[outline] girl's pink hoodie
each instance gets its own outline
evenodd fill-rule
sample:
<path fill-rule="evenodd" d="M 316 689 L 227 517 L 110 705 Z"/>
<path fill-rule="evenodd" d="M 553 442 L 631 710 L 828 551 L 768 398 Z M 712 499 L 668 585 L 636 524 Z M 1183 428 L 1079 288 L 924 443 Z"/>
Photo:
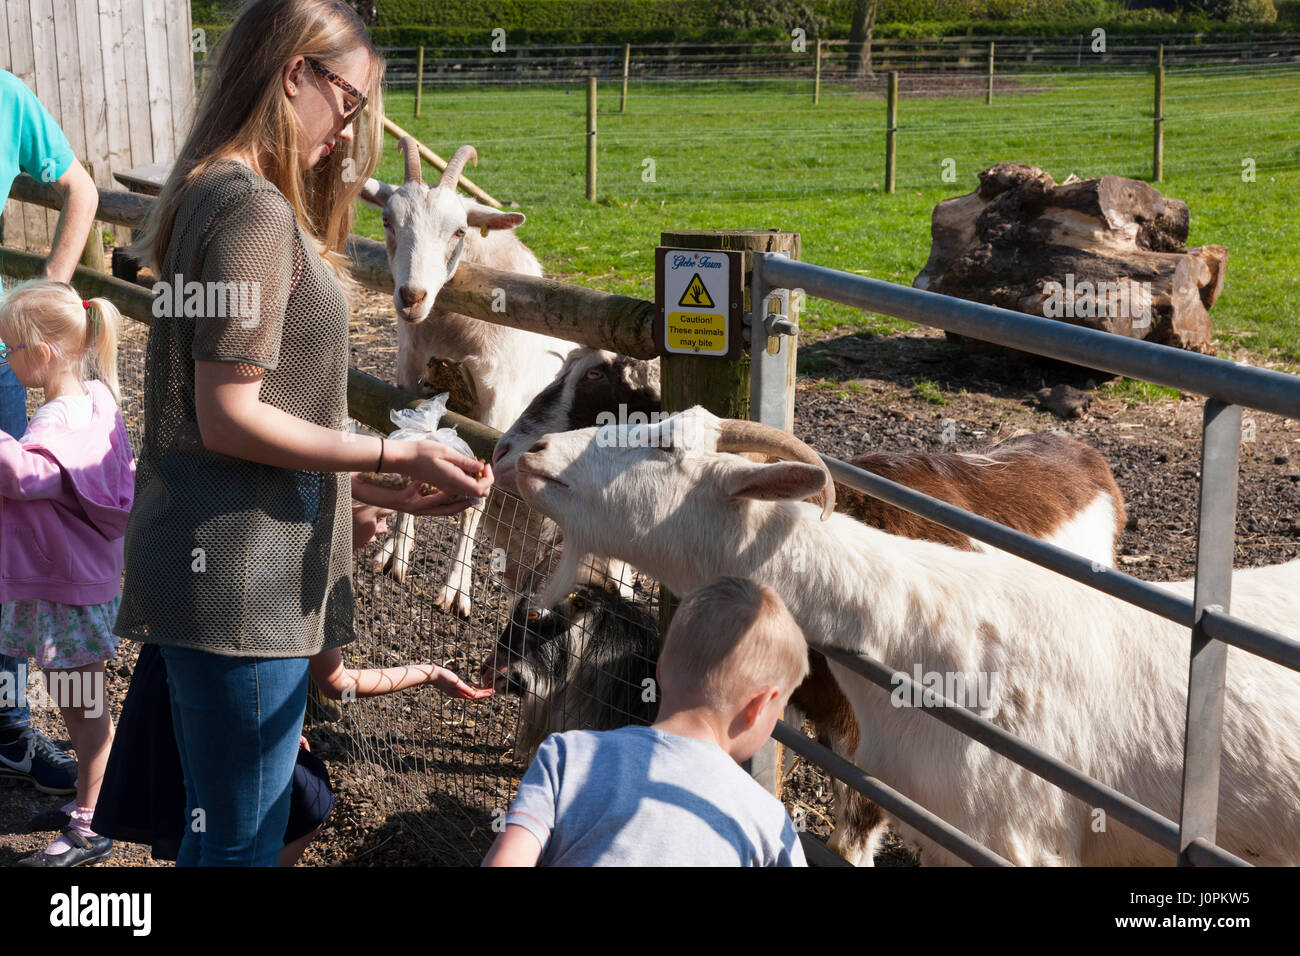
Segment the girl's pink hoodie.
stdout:
<path fill-rule="evenodd" d="M 94 406 L 89 427 L 74 431 L 56 423 L 38 422 L 28 429 L 29 442 L 22 443 L 0 431 L 0 602 L 38 598 L 74 606 L 108 603 L 120 593 L 125 529 L 133 499 L 135 467 L 127 433 L 110 391 L 101 381 L 85 382 Z"/>

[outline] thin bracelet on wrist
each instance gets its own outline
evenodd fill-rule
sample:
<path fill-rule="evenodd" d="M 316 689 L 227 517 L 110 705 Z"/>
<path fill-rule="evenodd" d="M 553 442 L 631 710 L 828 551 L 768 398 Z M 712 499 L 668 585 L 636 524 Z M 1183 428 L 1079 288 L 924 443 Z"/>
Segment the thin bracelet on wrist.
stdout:
<path fill-rule="evenodd" d="M 377 473 L 383 473 L 385 441 L 384 437 L 380 435 L 381 445 L 378 463 L 376 470 Z"/>

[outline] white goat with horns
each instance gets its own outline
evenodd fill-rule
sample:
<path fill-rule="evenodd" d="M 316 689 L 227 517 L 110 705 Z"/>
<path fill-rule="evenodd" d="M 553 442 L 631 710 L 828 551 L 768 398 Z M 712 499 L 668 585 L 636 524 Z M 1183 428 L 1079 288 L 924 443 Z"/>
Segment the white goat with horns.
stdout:
<path fill-rule="evenodd" d="M 535 277 L 543 276 L 538 259 L 512 232 L 526 220 L 524 214 L 495 209 L 456 194 L 461 172 L 468 160 L 478 161 L 474 147 L 465 144 L 454 153 L 436 187 L 423 182 L 417 142 L 409 135 L 399 142 L 405 156 L 404 182 L 398 187 L 368 179 L 361 198 L 383 210 L 387 256 L 393 278 L 398 340 L 397 384 L 417 394 L 427 394 L 424 377 L 431 358 L 460 363 L 469 374 L 479 406 L 469 414 L 495 430 L 507 430 L 533 397 L 555 377 L 574 342 L 483 321 L 435 307 L 435 299 L 463 261 Z M 472 549 L 483 511 L 481 505 L 464 513 L 457 551 L 438 606 L 469 616 L 472 579 Z M 413 520 L 404 514 L 374 560 L 376 571 L 387 566 L 399 581 L 405 578 L 412 545 Z"/>
<path fill-rule="evenodd" d="M 942 544 L 899 538 L 833 512 L 834 484 L 816 452 L 790 435 L 757 423 L 721 420 L 698 407 L 630 436 L 626 427 L 551 433 L 517 460 L 517 484 L 525 500 L 558 521 L 567 542 L 563 561 L 537 602 L 548 607 L 573 578 L 583 552 L 616 555 L 659 579 L 673 593 L 684 594 L 721 575 L 749 576 L 778 590 L 810 643 L 869 655 L 906 674 L 987 675 L 992 689 L 980 708 L 992 722 L 1171 819 L 1178 815 L 1186 708 L 1189 629 L 1002 552 L 962 551 Z M 833 662 L 834 676 L 849 698 L 861 730 L 855 762 L 1018 865 L 1170 865 L 1174 855 L 1113 820 L 1098 829 L 1094 809 L 902 700 Z M 1252 863 L 1300 865 L 1300 675 L 1247 652 L 1228 648 L 1217 844 Z M 1233 573 L 1232 611 L 1243 618 L 1294 637 L 1300 634 L 1300 560 Z M 958 858 L 908 827 L 900 828 L 923 847 L 922 863 L 954 863 Z M 786 460 L 761 465 L 732 453 L 758 453 Z M 1190 598 L 1192 581 L 1162 586 Z"/>

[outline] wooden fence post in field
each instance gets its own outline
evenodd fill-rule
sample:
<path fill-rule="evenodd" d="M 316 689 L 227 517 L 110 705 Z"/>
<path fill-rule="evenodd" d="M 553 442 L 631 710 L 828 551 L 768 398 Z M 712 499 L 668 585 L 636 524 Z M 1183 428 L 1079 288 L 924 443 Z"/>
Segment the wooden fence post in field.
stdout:
<path fill-rule="evenodd" d="M 987 57 L 987 78 L 986 105 L 991 105 L 993 100 L 995 64 L 995 43 L 991 40 L 988 44 Z"/>
<path fill-rule="evenodd" d="M 720 417 L 746 419 L 751 417 L 750 388 L 750 361 L 748 357 L 736 360 L 706 356 L 670 353 L 660 356 L 663 413 L 678 412 L 699 404 Z M 797 261 L 801 256 L 801 237 L 799 233 L 752 229 L 748 230 L 705 230 L 661 233 L 660 245 L 673 248 L 742 252 L 742 275 L 750 276 L 753 252 L 784 252 Z M 779 795 L 781 783 L 781 747 L 774 741 L 769 741 L 750 763 L 750 772 L 770 791 Z M 787 351 L 787 412 L 784 426 L 788 432 L 792 427 L 793 394 L 796 374 L 796 338 L 785 337 L 782 344 Z M 678 600 L 661 588 L 660 627 L 665 636 Z M 753 334 L 762 335 L 762 302 L 750 302 L 747 278 L 743 308 L 754 317 Z M 791 295 L 790 319 L 797 322 L 797 303 Z M 654 321 L 663 321 L 657 308 Z"/>
<path fill-rule="evenodd" d="M 423 45 L 418 48 L 414 108 L 414 116 L 418 118 L 421 114 L 425 48 Z"/>
<path fill-rule="evenodd" d="M 1165 78 L 1163 58 L 1164 44 L 1160 43 L 1157 48 L 1155 75 L 1153 163 L 1153 181 L 1160 183 L 1163 179 L 1164 103 L 1164 82 Z"/>
<path fill-rule="evenodd" d="M 620 104 L 620 113 L 625 113 L 627 99 L 630 62 L 630 42 L 624 48 L 623 68 Z"/>
<path fill-rule="evenodd" d="M 586 197 L 589 202 L 594 202 L 596 198 L 597 152 L 597 79 L 594 75 L 587 79 L 587 139 L 586 162 Z"/>
<path fill-rule="evenodd" d="M 898 71 L 890 71 L 888 75 L 887 98 L 886 147 L 885 172 L 885 192 L 892 194 L 895 190 L 896 148 L 897 144 L 898 84 Z"/>
<path fill-rule="evenodd" d="M 823 48 L 823 42 L 820 38 L 816 41 L 815 64 L 814 99 L 814 105 L 818 105 L 820 98 L 821 79 Z"/>

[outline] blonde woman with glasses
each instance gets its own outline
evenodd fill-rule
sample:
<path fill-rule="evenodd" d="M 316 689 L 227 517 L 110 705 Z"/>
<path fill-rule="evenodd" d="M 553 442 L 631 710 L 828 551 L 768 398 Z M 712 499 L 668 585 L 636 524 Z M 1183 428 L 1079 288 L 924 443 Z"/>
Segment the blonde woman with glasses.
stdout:
<path fill-rule="evenodd" d="M 187 826 L 177 865 L 275 865 L 288 818 L 290 786 L 307 696 L 308 657 L 352 641 L 351 545 L 354 521 L 366 522 L 381 508 L 440 515 L 456 513 L 490 491 L 491 470 L 434 442 L 397 442 L 345 433 L 349 308 L 338 276 L 358 192 L 378 161 L 383 61 L 353 10 L 340 0 L 254 0 L 228 30 L 190 132 L 137 247 L 161 279 L 165 313 L 151 327 L 145 389 L 145 433 L 126 543 L 124 591 L 115 633 L 162 646 L 186 791 Z M 398 471 L 419 480 L 400 492 L 357 483 L 349 472 Z M 420 481 L 443 490 L 419 496 Z M 354 516 L 351 497 L 366 503 Z"/>

